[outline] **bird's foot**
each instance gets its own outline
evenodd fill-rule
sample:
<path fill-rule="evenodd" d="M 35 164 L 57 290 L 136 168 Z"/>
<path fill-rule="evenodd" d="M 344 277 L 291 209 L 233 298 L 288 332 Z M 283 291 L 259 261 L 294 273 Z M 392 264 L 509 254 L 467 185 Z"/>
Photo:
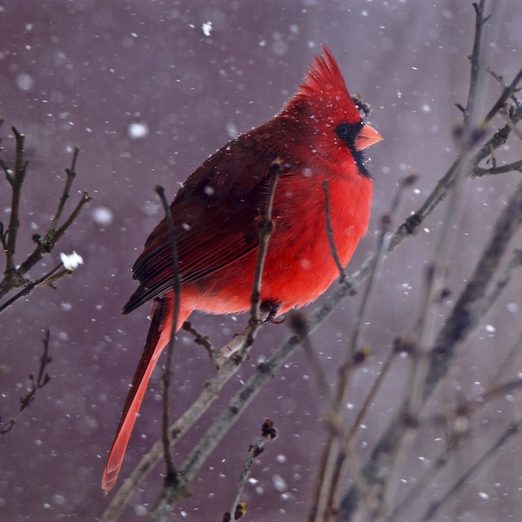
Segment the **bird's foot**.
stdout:
<path fill-rule="evenodd" d="M 286 320 L 286 316 L 276 320 L 275 319 L 281 307 L 281 303 L 276 301 L 272 301 L 268 300 L 261 303 L 260 308 L 263 322 L 269 322 L 275 324 L 280 324 Z"/>

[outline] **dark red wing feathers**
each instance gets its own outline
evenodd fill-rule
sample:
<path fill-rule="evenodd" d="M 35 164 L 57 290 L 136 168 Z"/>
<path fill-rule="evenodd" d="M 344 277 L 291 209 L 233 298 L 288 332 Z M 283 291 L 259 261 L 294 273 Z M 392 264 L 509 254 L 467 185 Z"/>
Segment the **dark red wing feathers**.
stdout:
<path fill-rule="evenodd" d="M 175 224 L 179 266 L 183 285 L 196 281 L 215 272 L 246 255 L 258 246 L 258 236 L 255 217 L 264 206 L 270 165 L 276 156 L 273 151 L 266 151 L 266 157 L 251 154 L 255 144 L 251 148 L 243 142 L 247 140 L 251 142 L 256 139 L 247 134 L 242 136 L 242 145 L 236 140 L 228 144 L 210 158 L 191 176 L 180 190 L 171 206 L 172 217 Z M 133 266 L 133 277 L 141 283 L 122 310 L 128 313 L 150 299 L 171 288 L 173 275 L 170 240 L 167 223 L 164 218 L 148 238 L 143 251 Z"/>

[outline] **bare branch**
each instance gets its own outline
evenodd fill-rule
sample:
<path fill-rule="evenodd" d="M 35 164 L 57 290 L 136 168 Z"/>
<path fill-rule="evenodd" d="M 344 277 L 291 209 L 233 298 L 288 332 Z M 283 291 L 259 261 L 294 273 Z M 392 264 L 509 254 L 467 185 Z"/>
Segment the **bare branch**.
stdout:
<path fill-rule="evenodd" d="M 343 438 L 341 448 L 338 454 L 332 478 L 328 502 L 328 506 L 333 512 L 336 502 L 336 498 L 344 470 L 350 467 L 351 458 L 353 455 L 353 442 L 355 437 L 380 389 L 382 384 L 388 375 L 394 359 L 398 352 L 394 349 L 389 352 L 381 370 L 374 382 L 348 433 Z M 359 477 L 359 482 L 364 482 L 364 477 Z M 354 474 L 358 476 L 359 472 L 356 468 Z"/>
<path fill-rule="evenodd" d="M 17 271 L 19 274 L 24 275 L 40 261 L 44 256 L 52 251 L 58 241 L 72 224 L 76 219 L 85 204 L 91 201 L 91 198 L 87 192 L 83 192 L 82 196 L 78 203 L 64 224 L 55 231 L 49 228 L 43 238 L 36 236 L 33 237 L 37 245 L 33 251 L 23 263 L 22 263 Z"/>
<path fill-rule="evenodd" d="M 246 341 L 247 344 L 252 344 L 255 334 L 256 329 L 260 322 L 261 289 L 263 273 L 270 239 L 274 226 L 272 219 L 273 204 L 277 185 L 280 175 L 288 171 L 290 167 L 281 158 L 277 158 L 270 166 L 270 171 L 268 196 L 261 222 L 259 233 L 260 240 L 254 275 L 253 287 L 251 297 L 250 324 L 251 328 Z"/>
<path fill-rule="evenodd" d="M 485 175 L 490 175 L 507 173 L 517 171 L 522 173 L 522 160 L 521 160 L 499 166 L 488 168 L 481 168 L 477 166 L 472 173 L 472 177 L 476 178 L 481 177 Z"/>
<path fill-rule="evenodd" d="M 16 141 L 16 153 L 15 166 L 13 174 L 9 174 L 7 166 L 2 163 L 2 167 L 9 176 L 8 180 L 11 186 L 11 213 L 7 231 L 0 222 L 0 242 L 6 254 L 6 267 L 3 278 L 0 282 L 0 299 L 16 287 L 22 287 L 23 291 L 3 304 L 10 305 L 21 297 L 31 292 L 35 287 L 45 283 L 50 283 L 48 274 L 34 282 L 28 280 L 23 276 L 41 260 L 43 256 L 51 252 L 57 242 L 76 219 L 82 208 L 91 198 L 84 192 L 79 202 L 63 225 L 57 229 L 57 223 L 62 214 L 65 203 L 69 195 L 70 189 L 75 176 L 75 168 L 78 155 L 78 148 L 74 150 L 71 167 L 67 170 L 67 180 L 55 214 L 43 238 L 39 234 L 32 235 L 37 248 L 16 268 L 14 259 L 16 247 L 16 242 L 19 225 L 19 210 L 22 185 L 24 181 L 28 163 L 24 159 L 24 135 L 20 133 L 13 127 L 13 131 Z M 66 273 L 59 276 L 53 275 L 53 282 Z"/>
<path fill-rule="evenodd" d="M 222 355 L 219 350 L 214 347 L 210 340 L 208 336 L 203 335 L 194 327 L 190 321 L 185 321 L 182 326 L 183 329 L 193 335 L 195 343 L 199 345 L 204 347 L 208 354 L 212 362 L 218 370 L 223 363 L 225 359 Z"/>
<path fill-rule="evenodd" d="M 248 452 L 233 499 L 231 506 L 231 510 L 223 515 L 223 520 L 237 520 L 243 516 L 246 507 L 240 501 L 241 496 L 249 476 L 250 472 L 255 460 L 264 450 L 266 443 L 274 439 L 277 435 L 277 431 L 271 419 L 266 419 L 261 428 L 261 435 L 256 439 L 254 443 L 249 446 Z"/>
<path fill-rule="evenodd" d="M 309 363 L 320 391 L 330 402 L 332 400 L 329 384 L 323 369 L 317 357 L 313 346 L 310 339 L 307 334 L 308 330 L 308 323 L 306 315 L 302 311 L 293 310 L 288 314 L 289 322 L 289 326 L 296 335 L 303 339 L 302 343 L 304 351 Z"/>
<path fill-rule="evenodd" d="M 76 163 L 78 156 L 79 152 L 79 148 L 75 147 L 73 151 L 73 155 L 70 168 L 65 169 L 66 175 L 66 181 L 61 197 L 60 197 L 57 209 L 52 219 L 50 229 L 55 230 L 56 229 L 58 222 L 61 217 L 65 204 L 70 194 L 70 190 L 74 181 L 76 174 Z"/>
<path fill-rule="evenodd" d="M 14 171 L 10 178 L 5 166 L 3 166 L 6 173 L 6 176 L 12 187 L 10 217 L 7 232 L 7 242 L 5 251 L 6 257 L 5 275 L 9 278 L 16 267 L 14 258 L 15 254 L 17 236 L 19 225 L 19 209 L 22 186 L 25 178 L 27 163 L 24 158 L 24 146 L 25 136 L 17 131 L 16 127 L 12 127 L 12 131 L 15 137 L 16 145 L 16 155 Z"/>
<path fill-rule="evenodd" d="M 470 130 L 474 124 L 473 111 L 473 107 L 477 98 L 477 92 L 480 84 L 479 77 L 481 71 L 482 49 L 482 36 L 483 28 L 487 20 L 485 13 L 485 0 L 480 0 L 479 5 L 475 2 L 472 4 L 475 12 L 475 29 L 473 46 L 470 58 L 471 69 L 466 106 L 464 112 L 464 128 Z"/>
<path fill-rule="evenodd" d="M 482 469 L 488 462 L 505 444 L 509 439 L 518 434 L 522 424 L 522 420 L 518 420 L 511 423 L 500 436 L 476 462 L 454 483 L 440 499 L 432 503 L 423 515 L 418 520 L 424 522 L 432 519 L 444 505 L 458 494 L 464 486 L 468 484 L 471 477 Z"/>
<path fill-rule="evenodd" d="M 179 270 L 179 264 L 177 248 L 177 242 L 175 226 L 165 194 L 164 188 L 158 185 L 155 190 L 161 202 L 163 207 L 168 228 L 171 251 L 173 276 L 172 287 L 174 306 L 174 311 L 173 315 L 169 341 L 167 345 L 167 356 L 162 378 L 163 384 L 162 434 L 164 457 L 166 466 L 165 487 L 171 487 L 178 483 L 177 472 L 174 465 L 170 451 L 171 439 L 169 427 L 170 425 L 170 397 L 169 392 L 172 372 L 171 368 L 173 351 L 175 342 L 175 333 L 177 328 L 180 309 L 181 295 L 181 278 Z"/>
<path fill-rule="evenodd" d="M 237 372 L 240 366 L 240 361 L 237 357 L 226 359 L 214 377 L 205 383 L 199 396 L 174 424 L 170 427 L 171 447 L 175 445 L 181 438 L 201 417 L 218 398 L 222 389 Z M 154 468 L 163 455 L 163 449 L 162 440 L 156 442 L 121 485 L 103 514 L 102 522 L 111 522 L 118 519 L 130 498 L 134 490 L 147 476 Z"/>
<path fill-rule="evenodd" d="M 323 182 L 323 187 L 325 203 L 326 230 L 331 254 L 334 261 L 339 271 L 340 279 L 343 283 L 346 279 L 346 275 L 345 270 L 339 258 L 338 252 L 336 246 L 331 220 L 330 198 L 329 193 L 329 183 L 326 179 Z"/>
<path fill-rule="evenodd" d="M 514 78 L 510 85 L 506 86 L 498 99 L 494 105 L 485 117 L 482 125 L 484 126 L 488 124 L 499 111 L 503 108 L 505 104 L 512 95 L 517 89 L 518 85 L 522 79 L 522 68 Z"/>
<path fill-rule="evenodd" d="M 3 423 L 0 422 L 0 435 L 4 435 L 13 429 L 20 415 L 31 405 L 35 398 L 37 391 L 44 387 L 50 382 L 51 378 L 47 372 L 47 367 L 52 362 L 52 358 L 49 355 L 49 350 L 50 332 L 47 328 L 43 340 L 43 352 L 40 361 L 38 372 L 36 377 L 32 374 L 28 375 L 30 385 L 28 393 L 20 398 L 20 408 L 16 415 L 12 417 L 7 421 Z"/>
<path fill-rule="evenodd" d="M 4 311 L 21 298 L 29 294 L 37 287 L 46 285 L 51 286 L 56 281 L 67 275 L 73 273 L 69 270 L 65 269 L 61 263 L 56 266 L 50 271 L 40 278 L 31 282 L 27 282 L 25 286 L 17 293 L 0 305 L 0 313 L 4 312 Z"/>

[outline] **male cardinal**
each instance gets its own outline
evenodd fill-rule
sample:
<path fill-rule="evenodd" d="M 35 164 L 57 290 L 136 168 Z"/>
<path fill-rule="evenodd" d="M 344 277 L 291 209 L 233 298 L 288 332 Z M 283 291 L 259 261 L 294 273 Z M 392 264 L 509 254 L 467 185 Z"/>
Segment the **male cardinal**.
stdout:
<path fill-rule="evenodd" d="M 296 93 L 273 119 L 231 141 L 205 161 L 187 180 L 170 206 L 178 252 L 179 277 L 181 281 L 180 304 L 175 332 L 195 309 L 214 314 L 237 313 L 249 310 L 259 243 L 259 216 L 265 211 L 272 164 L 279 157 L 289 166 L 280 176 L 274 196 L 272 217 L 274 226 L 268 247 L 261 289 L 261 301 L 276 315 L 312 302 L 326 290 L 339 274 L 327 236 L 324 181 L 329 184 L 331 226 L 338 256 L 343 265 L 347 264 L 368 225 L 372 192 L 372 180 L 365 166 L 363 150 L 382 139 L 379 133 L 363 121 L 357 106 L 346 88 L 342 74 L 331 52 L 325 47 L 321 56 L 317 57 Z M 102 478 L 102 488 L 107 492 L 115 485 L 129 439 L 151 375 L 161 353 L 170 339 L 174 314 L 172 250 L 167 220 L 163 219 L 151 233 L 133 267 L 133 277 L 141 283 L 122 310 L 125 315 L 153 298 L 151 324 L 143 352 L 124 406 L 121 418 Z"/>

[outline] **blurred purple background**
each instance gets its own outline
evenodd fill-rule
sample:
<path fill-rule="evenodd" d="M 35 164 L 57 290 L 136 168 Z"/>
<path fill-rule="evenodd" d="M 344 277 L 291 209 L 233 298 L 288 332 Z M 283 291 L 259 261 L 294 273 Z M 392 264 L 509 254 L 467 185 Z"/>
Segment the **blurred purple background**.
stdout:
<path fill-rule="evenodd" d="M 162 183 L 172 198 L 181 183 L 204 159 L 232 137 L 272 117 L 295 90 L 321 43 L 328 44 L 339 61 L 350 89 L 372 105 L 371 121 L 386 140 L 372 149 L 375 196 L 372 225 L 351 264 L 353 270 L 374 249 L 379 216 L 386 211 L 398 179 L 414 171 L 421 177 L 407 193 L 400 218 L 417 208 L 456 154 L 450 132 L 461 116 L 453 103 L 465 101 L 473 26 L 472 2 L 456 0 L 426 2 L 342 0 L 230 1 L 8 1 L 0 4 L 0 114 L 5 120 L 1 134 L 8 159 L 13 157 L 14 143 L 9 128 L 12 124 L 26 134 L 29 169 L 23 196 L 22 220 L 17 261 L 22 261 L 31 247 L 31 234 L 45 231 L 63 185 L 64 168 L 70 164 L 72 146 L 81 148 L 71 206 L 83 189 L 94 198 L 58 247 L 31 276 L 36 277 L 59 262 L 59 252 L 77 250 L 86 264 L 54 289 L 39 289 L 2 315 L 0 325 L 0 413 L 4 420 L 16 411 L 29 373 L 37 370 L 44 328 L 51 328 L 52 379 L 10 434 L 0 438 L 0 520 L 95 520 L 110 500 L 100 490 L 100 477 L 128 387 L 146 335 L 148 306 L 124 318 L 119 310 L 135 287 L 129 271 L 147 236 L 162 214 L 153 188 Z M 189 489 L 193 495 L 182 502 L 175 519 L 218 521 L 229 506 L 247 448 L 266 417 L 272 417 L 280 433 L 251 472 L 257 483 L 246 486 L 249 522 L 304 521 L 325 433 L 322 417 L 326 407 L 301 351 L 297 353 L 241 418 Z M 405 244 L 384 264 L 363 341 L 375 349 L 375 356 L 357 376 L 347 409 L 352 417 L 394 337 L 410 333 L 418 306 L 424 265 L 430 257 L 444 211 L 442 206 L 429 219 L 421 236 Z M 519 275 L 458 358 L 438 403 L 481 391 L 520 332 L 521 280 Z M 446 520 L 501 520 L 522 518 L 521 443 L 517 439 L 442 512 Z M 462 287 L 505 199 L 520 178 L 518 173 L 470 182 L 449 276 L 455 293 Z M 182 333 L 175 355 L 174 416 L 184 412 L 214 370 L 203 350 Z M 495 71 L 510 80 L 522 61 L 522 6 L 518 1 L 502 2 L 499 38 L 489 48 Z M 358 300 L 350 298 L 312 338 L 320 360 L 333 383 Z M 477 417 L 469 440 L 444 477 L 456 477 L 512 417 L 517 405 L 504 400 Z M 120 482 L 160 435 L 161 395 L 160 373 L 156 371 L 127 454 Z M 380 434 L 401 397 L 403 369 L 399 364 L 374 407 L 356 447 L 360 460 Z M 251 373 L 257 361 L 289 333 L 286 324 L 265 327 L 248 361 L 226 389 L 220 406 Z M 193 323 L 220 345 L 245 324 L 246 317 L 214 317 L 195 314 Z M 136 493 L 122 520 L 143 520 L 161 485 L 162 464 Z M 421 470 L 441 433 L 427 433 L 426 448 L 416 447 L 404 475 L 405 485 Z M 219 409 L 215 407 L 176 448 L 175 459 L 179 464 Z M 418 502 L 422 507 L 448 484 L 441 476 Z M 3 182 L 0 193 L 2 221 L 8 218 L 9 190 Z M 514 141 L 519 150 L 503 149 L 497 160 L 520 158 L 520 141 Z M 499 86 L 489 82 L 488 103 L 493 101 Z M 507 376 L 522 372 L 522 362 L 518 358 Z"/>

